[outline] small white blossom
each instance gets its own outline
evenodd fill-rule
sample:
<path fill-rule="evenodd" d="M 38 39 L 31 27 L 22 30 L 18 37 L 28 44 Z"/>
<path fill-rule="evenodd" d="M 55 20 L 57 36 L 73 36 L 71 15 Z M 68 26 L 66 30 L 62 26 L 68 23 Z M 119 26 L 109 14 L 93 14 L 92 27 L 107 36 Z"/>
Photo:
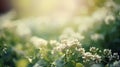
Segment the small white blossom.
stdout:
<path fill-rule="evenodd" d="M 10 29 L 15 27 L 14 23 L 11 22 L 6 20 L 5 22 L 0 25 L 2 28 L 6 28 L 9 29 L 10 27 Z"/>
<path fill-rule="evenodd" d="M 97 61 L 95 62 L 99 62 L 103 59 L 100 58 L 102 57 L 96 54 L 94 55 L 93 56 L 93 60 Z"/>
<path fill-rule="evenodd" d="M 82 59 L 83 57 L 84 61 L 88 62 L 89 61 L 93 58 L 93 57 L 92 53 L 88 52 L 86 52 L 85 54 L 84 52 Z"/>
<path fill-rule="evenodd" d="M 80 47 L 80 43 L 79 43 L 78 39 L 65 39 L 60 41 L 62 42 L 60 43 L 67 45 L 69 47 L 73 46 L 74 45 L 79 45 Z"/>
<path fill-rule="evenodd" d="M 84 48 L 80 48 L 76 50 L 78 51 L 82 54 L 86 53 L 85 52 L 85 49 Z"/>
<path fill-rule="evenodd" d="M 106 24 L 110 24 L 111 21 L 112 23 L 115 19 L 116 18 L 112 15 L 110 15 L 105 18 L 105 22 Z"/>
<path fill-rule="evenodd" d="M 60 43 L 56 40 L 50 40 L 49 42 L 51 46 L 58 46 Z"/>
<path fill-rule="evenodd" d="M 33 36 L 30 40 L 33 45 L 37 48 L 40 48 L 42 46 L 46 46 L 48 42 L 45 40 L 35 36 Z"/>
<path fill-rule="evenodd" d="M 61 51 L 63 50 L 68 46 L 64 44 L 60 44 L 52 49 L 55 51 Z"/>
<path fill-rule="evenodd" d="M 107 55 L 111 55 L 112 54 L 111 50 L 107 49 L 104 49 L 103 54 Z"/>
<path fill-rule="evenodd" d="M 74 30 L 70 28 L 68 28 L 64 30 L 62 35 L 58 38 L 60 38 L 60 40 L 67 39 L 74 39 L 83 40 L 85 37 L 78 32 L 74 32 Z"/>
<path fill-rule="evenodd" d="M 90 50 L 91 52 L 95 52 L 98 51 L 98 48 L 94 47 L 91 47 Z"/>
<path fill-rule="evenodd" d="M 91 37 L 92 40 L 96 41 L 100 39 L 103 40 L 104 38 L 104 36 L 100 34 L 94 33 L 96 34 L 92 34 Z"/>
<path fill-rule="evenodd" d="M 32 33 L 30 28 L 25 24 L 23 23 L 19 23 L 21 24 L 16 25 L 16 33 L 20 36 L 27 36 L 32 34 L 30 33 Z"/>
<path fill-rule="evenodd" d="M 115 61 L 113 64 L 114 67 L 120 67 L 120 59 L 119 61 Z"/>

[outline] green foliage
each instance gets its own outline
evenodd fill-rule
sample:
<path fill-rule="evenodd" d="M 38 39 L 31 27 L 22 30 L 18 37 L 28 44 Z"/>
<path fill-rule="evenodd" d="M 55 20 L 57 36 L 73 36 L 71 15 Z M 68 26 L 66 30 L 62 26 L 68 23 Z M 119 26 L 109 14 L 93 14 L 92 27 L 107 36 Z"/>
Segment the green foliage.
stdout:
<path fill-rule="evenodd" d="M 120 4 L 120 0 L 113 0 L 115 3 Z"/>

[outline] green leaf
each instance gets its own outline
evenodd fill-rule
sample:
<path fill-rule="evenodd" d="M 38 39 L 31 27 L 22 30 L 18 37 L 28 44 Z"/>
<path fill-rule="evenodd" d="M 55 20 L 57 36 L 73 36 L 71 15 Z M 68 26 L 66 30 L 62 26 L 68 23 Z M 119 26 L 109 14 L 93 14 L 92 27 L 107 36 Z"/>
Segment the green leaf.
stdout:
<path fill-rule="evenodd" d="M 83 64 L 79 63 L 76 63 L 76 67 L 84 67 Z"/>

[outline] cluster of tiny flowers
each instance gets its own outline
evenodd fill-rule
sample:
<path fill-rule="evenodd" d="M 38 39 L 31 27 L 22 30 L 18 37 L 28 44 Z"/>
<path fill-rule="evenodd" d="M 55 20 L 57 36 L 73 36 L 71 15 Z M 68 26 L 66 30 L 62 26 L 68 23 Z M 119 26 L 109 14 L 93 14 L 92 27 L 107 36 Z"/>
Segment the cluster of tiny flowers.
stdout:
<path fill-rule="evenodd" d="M 82 58 L 84 59 L 84 62 L 90 61 L 93 57 L 92 53 L 88 52 L 87 52 L 85 53 L 84 53 Z"/>
<path fill-rule="evenodd" d="M 86 52 L 84 48 L 83 47 L 79 47 L 81 48 L 75 50 L 79 51 L 82 56 L 83 60 L 83 62 L 95 61 L 93 62 L 98 63 L 102 60 L 102 57 L 96 53 L 98 52 L 96 51 L 99 51 L 99 49 L 95 47 L 91 47 L 89 50 L 89 52 Z"/>
<path fill-rule="evenodd" d="M 42 48 L 40 47 L 45 46 L 49 43 L 47 41 L 41 38 L 34 36 L 32 38 L 31 36 L 30 42 L 37 48 Z"/>
<path fill-rule="evenodd" d="M 112 54 L 111 50 L 107 49 L 104 49 L 103 54 L 107 56 L 110 56 Z"/>
<path fill-rule="evenodd" d="M 82 54 L 86 53 L 85 52 L 85 49 L 83 48 L 76 49 L 78 48 L 75 49 L 80 52 Z"/>
<path fill-rule="evenodd" d="M 107 58 L 109 58 L 109 61 L 115 61 L 120 59 L 118 53 L 113 53 L 113 55 L 111 55 Z"/>
<path fill-rule="evenodd" d="M 67 45 L 69 47 L 73 46 L 74 45 L 79 45 L 80 44 L 78 40 L 76 39 L 68 39 L 66 40 L 61 40 L 61 43 Z"/>
<path fill-rule="evenodd" d="M 101 61 L 101 56 L 96 54 L 93 54 L 89 52 L 85 52 L 87 53 L 84 53 L 82 58 L 83 58 L 84 61 L 82 62 L 86 62 L 93 61 L 97 63 Z"/>
<path fill-rule="evenodd" d="M 104 39 L 104 36 L 102 34 L 98 34 L 96 33 L 91 35 L 91 39 L 95 41 L 102 40 Z"/>
<path fill-rule="evenodd" d="M 50 43 L 50 45 L 51 43 L 53 47 L 54 45 L 52 52 L 51 53 L 53 54 L 58 52 L 55 51 L 58 51 L 62 53 L 62 51 L 66 51 L 68 54 L 69 50 L 69 48 L 70 50 L 72 46 L 73 48 L 71 49 L 74 49 L 80 53 L 83 60 L 83 62 L 91 62 L 91 61 L 95 63 L 99 63 L 104 60 L 103 57 L 102 55 L 103 55 L 104 55 L 104 56 L 109 58 L 109 60 L 111 60 L 115 59 L 115 60 L 119 59 L 119 55 L 116 53 L 113 54 L 113 56 L 111 50 L 107 49 L 104 49 L 103 51 L 98 48 L 94 47 L 91 47 L 88 52 L 87 50 L 86 52 L 85 48 L 83 48 L 78 39 L 62 39 L 64 40 L 60 40 L 60 42 L 59 42 L 55 40 L 51 40 Z M 101 54 L 98 53 L 102 53 L 102 54 L 101 56 Z"/>
<path fill-rule="evenodd" d="M 69 39 L 78 39 L 80 41 L 84 39 L 85 38 L 81 33 L 77 32 L 76 32 L 72 29 L 70 28 L 68 28 L 64 30 L 62 34 L 61 34 L 59 38 L 60 40 Z"/>
<path fill-rule="evenodd" d="M 119 61 L 115 61 L 113 64 L 113 67 L 120 67 L 120 59 Z"/>
<path fill-rule="evenodd" d="M 89 49 L 91 50 L 89 51 L 94 53 L 98 51 L 99 49 L 100 48 L 92 47 Z"/>
<path fill-rule="evenodd" d="M 53 51 L 57 52 L 55 51 L 62 51 L 68 48 L 70 48 L 74 46 L 76 47 L 77 46 L 81 46 L 80 42 L 76 39 L 63 39 L 65 40 L 60 40 L 60 42 L 58 42 L 54 40 L 55 41 L 50 41 L 50 42 L 53 46 L 54 44 Z"/>
<path fill-rule="evenodd" d="M 82 56 L 81 57 L 83 58 L 83 62 L 87 63 L 85 62 L 91 62 L 91 61 L 95 63 L 99 63 L 104 60 L 103 57 L 103 56 L 102 56 L 104 53 L 104 57 L 105 56 L 109 58 L 110 61 L 117 60 L 119 60 L 119 56 L 118 53 L 113 53 L 113 56 L 111 50 L 107 49 L 104 49 L 102 53 L 102 51 L 103 50 L 98 49 L 100 48 L 92 47 L 90 48 L 89 51 L 86 52 L 84 48 L 83 47 L 79 47 L 81 48 L 75 50 L 79 51 Z M 101 55 L 100 52 L 101 53 L 103 54 Z"/>

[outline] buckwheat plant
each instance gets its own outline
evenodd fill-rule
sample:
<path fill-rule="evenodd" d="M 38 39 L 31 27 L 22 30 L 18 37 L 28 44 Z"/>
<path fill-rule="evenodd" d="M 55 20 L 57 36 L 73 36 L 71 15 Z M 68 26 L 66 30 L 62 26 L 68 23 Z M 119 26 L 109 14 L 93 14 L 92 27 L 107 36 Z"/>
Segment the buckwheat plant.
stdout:
<path fill-rule="evenodd" d="M 59 26 L 58 22 L 58 27 L 53 23 L 49 23 L 48 22 L 36 23 L 41 21 L 40 20 L 32 18 L 32 22 L 30 17 L 30 19 L 11 20 L 11 22 L 7 19 L 0 23 L 0 67 L 120 67 L 120 59 L 119 55 L 120 47 L 119 48 L 120 40 L 120 12 L 119 5 L 115 4 L 116 1 L 120 2 L 117 0 L 105 0 L 105 4 L 102 3 L 104 6 L 98 9 L 98 7 L 94 7 L 97 9 L 92 15 L 88 16 L 82 20 L 83 18 L 80 21 L 80 18 L 74 22 L 70 25 L 68 23 L 68 25 Z M 96 4 L 99 6 L 101 6 L 98 2 L 97 0 L 96 0 L 94 4 Z M 77 0 L 70 0 L 70 4 L 73 1 L 79 1 Z M 59 27 L 63 27 L 62 30 L 58 28 Z M 104 2 L 104 0 L 99 0 L 103 2 Z M 89 6 L 93 8 L 93 5 Z M 93 1 L 95 0 L 90 0 Z"/>

